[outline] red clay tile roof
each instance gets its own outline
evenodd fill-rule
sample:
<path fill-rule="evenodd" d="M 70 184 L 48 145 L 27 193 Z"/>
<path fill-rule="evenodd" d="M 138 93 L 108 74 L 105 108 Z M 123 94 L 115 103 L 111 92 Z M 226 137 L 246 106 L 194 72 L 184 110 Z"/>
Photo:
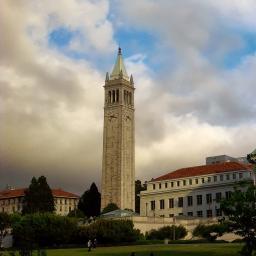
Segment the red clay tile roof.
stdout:
<path fill-rule="evenodd" d="M 79 198 L 79 196 L 75 194 L 68 192 L 64 191 L 61 189 L 52 189 L 53 196 L 56 197 L 60 197 L 75 198 Z"/>
<path fill-rule="evenodd" d="M 236 171 L 244 171 L 251 170 L 253 166 L 236 162 L 226 162 L 224 163 L 219 163 L 215 164 L 198 166 L 179 169 L 177 170 L 161 176 L 152 180 L 153 181 L 157 181 L 173 179 L 174 179 L 197 176 L 210 174 L 227 172 Z"/>
<path fill-rule="evenodd" d="M 23 197 L 27 188 L 21 188 L 19 189 L 9 189 L 1 191 L 0 192 L 0 199 L 13 198 L 19 197 Z M 69 192 L 64 191 L 61 189 L 52 189 L 52 193 L 54 197 L 74 198 L 79 198 L 79 196 Z"/>

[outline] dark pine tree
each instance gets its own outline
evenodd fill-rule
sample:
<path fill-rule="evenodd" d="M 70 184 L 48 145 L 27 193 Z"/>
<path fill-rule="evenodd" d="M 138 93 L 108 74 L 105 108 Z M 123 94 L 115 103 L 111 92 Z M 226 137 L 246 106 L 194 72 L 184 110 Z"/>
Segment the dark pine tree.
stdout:
<path fill-rule="evenodd" d="M 35 213 L 40 212 L 54 212 L 55 209 L 54 204 L 54 200 L 51 189 L 50 188 L 45 177 L 43 176 L 42 176 L 37 179 L 34 177 L 32 178 L 31 183 L 29 187 L 25 192 L 24 201 L 23 214 Z"/>
<path fill-rule="evenodd" d="M 100 208 L 101 196 L 95 183 L 92 183 L 89 190 L 88 191 L 87 189 L 81 197 L 78 204 L 78 209 L 82 211 L 87 217 L 96 216 L 100 215 Z"/>
<path fill-rule="evenodd" d="M 141 191 L 146 190 L 146 186 L 143 184 L 142 184 L 140 180 L 136 180 L 135 183 L 135 211 L 136 213 L 140 213 L 140 199 L 139 195 Z"/>

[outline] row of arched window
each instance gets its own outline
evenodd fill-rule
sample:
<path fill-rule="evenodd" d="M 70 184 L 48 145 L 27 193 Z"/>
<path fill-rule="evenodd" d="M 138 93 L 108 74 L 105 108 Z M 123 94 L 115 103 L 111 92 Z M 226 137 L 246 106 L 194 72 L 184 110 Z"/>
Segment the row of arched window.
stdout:
<path fill-rule="evenodd" d="M 108 93 L 108 97 L 107 102 L 110 103 L 110 104 L 119 102 L 119 89 L 115 89 L 117 90 L 109 90 Z M 124 104 L 129 105 L 133 104 L 132 103 L 132 93 L 128 91 L 124 90 L 124 96 L 123 100 Z"/>

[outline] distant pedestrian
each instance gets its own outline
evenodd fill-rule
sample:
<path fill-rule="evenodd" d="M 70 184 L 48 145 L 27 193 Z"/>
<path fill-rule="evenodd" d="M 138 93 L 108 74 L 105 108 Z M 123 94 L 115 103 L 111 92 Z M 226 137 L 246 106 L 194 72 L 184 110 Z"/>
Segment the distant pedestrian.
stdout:
<path fill-rule="evenodd" d="M 89 239 L 87 244 L 88 248 L 88 252 L 92 251 L 91 250 L 92 245 L 92 241 Z"/>
<path fill-rule="evenodd" d="M 93 248 L 96 248 L 97 244 L 97 240 L 96 237 L 93 241 Z"/>
<path fill-rule="evenodd" d="M 130 256 L 135 256 L 135 252 L 132 252 Z"/>

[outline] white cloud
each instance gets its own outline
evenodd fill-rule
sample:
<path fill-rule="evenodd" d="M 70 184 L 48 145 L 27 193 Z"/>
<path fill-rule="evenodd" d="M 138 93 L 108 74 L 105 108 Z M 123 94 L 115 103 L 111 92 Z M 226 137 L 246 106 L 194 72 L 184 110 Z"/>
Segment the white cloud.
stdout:
<path fill-rule="evenodd" d="M 0 44 L 1 57 L 0 62 L 0 135 L 1 139 L 0 158 L 1 185 L 12 182 L 19 186 L 27 183 L 31 176 L 45 174 L 53 185 L 80 192 L 93 181 L 99 181 L 101 168 L 103 117 L 103 93 L 104 73 L 96 68 L 94 61 L 70 59 L 48 45 L 49 34 L 56 29 L 63 27 L 75 32 L 68 49 L 104 57 L 112 52 L 116 45 L 113 28 L 117 24 L 112 24 L 108 19 L 110 7 L 108 1 L 78 1 L 60 0 L 61 5 L 48 0 L 43 2 L 39 1 L 1 1 L 0 12 L 1 33 Z M 114 13 L 119 26 L 134 26 L 138 29 L 150 30 L 159 40 L 160 44 L 158 50 L 165 44 L 166 55 L 175 50 L 178 64 L 166 74 L 159 75 L 146 64 L 148 56 L 144 53 L 136 53 L 126 59 L 128 73 L 132 73 L 135 81 L 136 123 L 136 166 L 137 176 L 143 180 L 160 175 L 167 171 L 180 167 L 203 163 L 205 156 L 213 154 L 225 154 L 238 155 L 247 153 L 252 149 L 256 128 L 251 116 L 255 114 L 256 108 L 253 93 L 255 77 L 255 56 L 248 57 L 234 70 L 224 71 L 209 61 L 204 51 L 209 45 L 210 39 L 220 36 L 213 48 L 214 55 L 222 56 L 232 48 L 237 48 L 243 43 L 240 37 L 233 34 L 224 36 L 221 31 L 221 15 L 231 21 L 232 13 L 228 8 L 228 0 L 221 5 L 215 2 L 195 1 L 146 1 L 142 0 L 129 4 L 124 0 L 120 6 L 122 12 Z M 237 7 L 243 17 L 245 26 L 254 22 L 253 17 L 246 20 L 250 7 Z"/>

